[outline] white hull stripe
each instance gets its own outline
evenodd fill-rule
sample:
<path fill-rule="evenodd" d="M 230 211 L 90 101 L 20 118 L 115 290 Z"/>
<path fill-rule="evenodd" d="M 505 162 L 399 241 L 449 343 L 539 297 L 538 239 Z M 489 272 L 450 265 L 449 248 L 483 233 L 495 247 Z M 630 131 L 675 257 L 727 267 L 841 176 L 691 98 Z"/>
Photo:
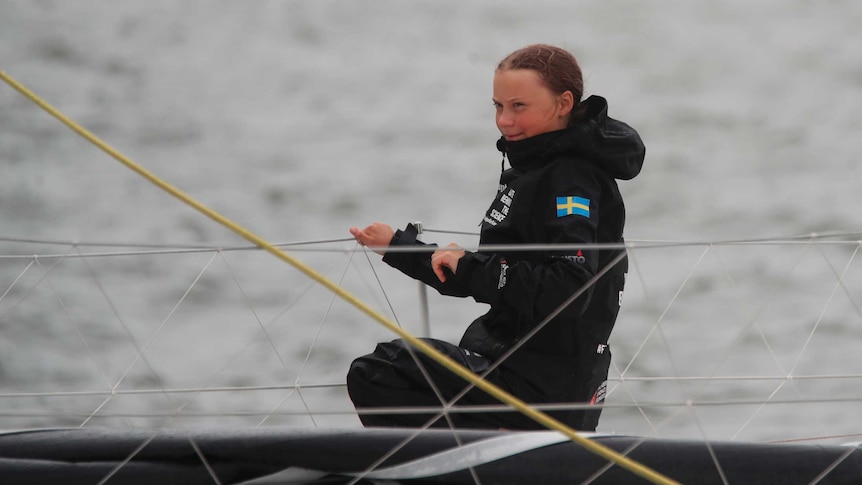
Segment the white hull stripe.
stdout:
<path fill-rule="evenodd" d="M 320 479 L 328 475 L 344 475 L 375 480 L 405 480 L 431 477 L 459 471 L 548 446 L 571 441 L 568 437 L 555 431 L 510 432 L 502 436 L 477 441 L 458 447 L 452 448 L 397 465 L 385 468 L 379 468 L 369 472 L 355 472 L 351 473 L 337 472 L 329 473 L 316 470 L 310 470 L 292 467 L 270 475 L 244 482 L 240 485 L 256 485 L 279 484 L 291 481 Z M 586 437 L 611 436 L 603 433 L 580 433 Z"/>
<path fill-rule="evenodd" d="M 536 432 L 520 432 L 478 441 L 443 451 L 408 462 L 390 467 L 377 469 L 367 473 L 355 473 L 350 475 L 371 479 L 382 479 L 391 480 L 425 478 L 455 472 L 547 446 L 570 441 L 568 437 L 555 431 L 538 431 Z"/>

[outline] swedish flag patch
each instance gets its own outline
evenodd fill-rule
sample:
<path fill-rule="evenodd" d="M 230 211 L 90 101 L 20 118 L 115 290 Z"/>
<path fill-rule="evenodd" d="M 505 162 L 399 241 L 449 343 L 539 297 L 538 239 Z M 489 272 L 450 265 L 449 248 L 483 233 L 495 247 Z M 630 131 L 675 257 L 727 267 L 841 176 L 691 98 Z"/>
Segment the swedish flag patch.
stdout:
<path fill-rule="evenodd" d="M 562 217 L 570 215 L 578 215 L 589 218 L 590 216 L 590 199 L 576 196 L 565 196 L 563 197 L 556 197 L 556 205 L 557 217 Z"/>

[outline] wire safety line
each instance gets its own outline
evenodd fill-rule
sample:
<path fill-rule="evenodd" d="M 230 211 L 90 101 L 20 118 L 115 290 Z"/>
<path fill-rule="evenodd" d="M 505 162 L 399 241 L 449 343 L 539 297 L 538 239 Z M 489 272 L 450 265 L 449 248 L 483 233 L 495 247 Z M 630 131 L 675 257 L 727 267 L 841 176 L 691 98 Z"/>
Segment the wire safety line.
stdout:
<path fill-rule="evenodd" d="M 203 464 L 205 468 L 216 485 L 222 485 L 222 483 L 219 479 L 217 474 L 207 459 L 197 443 L 196 440 L 191 437 L 188 437 L 188 441 Z"/>
<path fill-rule="evenodd" d="M 706 256 L 713 247 L 708 244 L 701 253 L 698 259 L 688 272 L 671 299 L 666 305 L 664 309 L 651 328 L 647 336 L 641 343 L 634 355 L 631 358 L 628 365 L 622 371 L 621 376 L 625 374 L 632 366 L 646 345 L 653 332 L 657 332 L 665 348 L 669 352 L 668 357 L 675 375 L 679 375 L 679 369 L 670 351 L 671 346 L 666 336 L 662 325 L 666 316 L 676 301 L 695 273 L 696 269 L 700 266 Z"/>
<path fill-rule="evenodd" d="M 288 366 L 281 354 L 278 350 L 272 338 L 261 319 L 242 285 L 240 283 L 239 279 L 227 259 L 222 254 L 222 261 L 227 269 L 237 289 L 240 293 L 242 295 L 243 301 L 248 307 L 260 329 L 268 342 L 270 348 L 276 356 L 284 369 L 288 369 Z"/>
<path fill-rule="evenodd" d="M 665 401 L 643 401 L 639 403 L 617 403 L 600 405 L 605 409 L 627 410 L 635 408 L 666 409 L 677 409 L 740 406 L 748 407 L 764 405 L 764 399 L 694 400 L 688 399 Z M 229 412 L 208 412 L 204 411 L 183 413 L 181 417 L 244 416 L 264 416 L 268 414 L 280 416 L 308 416 L 308 410 L 298 411 L 262 410 L 249 409 Z M 765 405 L 791 405 L 808 406 L 812 404 L 858 404 L 862 399 L 858 396 L 815 399 L 767 399 Z M 397 407 L 359 408 L 362 414 L 374 415 L 385 414 L 428 414 L 440 412 L 441 406 L 405 406 Z M 86 417 L 93 413 L 89 408 L 81 411 L 71 410 L 54 412 L 42 411 L 5 411 L 0 408 L 0 417 Z M 483 405 L 453 405 L 446 407 L 446 412 L 463 414 L 496 412 L 517 412 L 511 406 L 502 403 Z M 599 406 L 585 403 L 551 403 L 533 405 L 536 409 L 544 411 L 571 411 L 589 409 L 594 409 Z M 110 417 L 124 416 L 135 417 L 168 417 L 179 416 L 179 411 L 161 412 L 143 412 L 119 411 L 99 414 Z M 339 408 L 320 410 L 315 410 L 312 414 L 333 416 L 355 414 L 353 407 L 348 410 Z M 297 388 L 290 387 L 299 391 L 315 389 L 314 385 Z M 106 396 L 108 392 L 96 392 L 83 395 Z M 138 394 L 133 391 L 115 395 Z M 191 392 L 204 392 L 208 389 L 188 391 Z M 148 394 L 163 391 L 158 390 Z"/>
<path fill-rule="evenodd" d="M 107 385 L 111 385 L 110 379 L 103 369 L 98 364 L 98 358 L 84 335 L 68 307 L 58 291 L 57 291 L 48 275 L 60 262 L 56 263 L 49 268 L 43 267 L 39 261 L 35 259 L 36 266 L 44 272 L 44 277 L 38 281 L 45 281 L 51 293 L 56 300 L 66 321 L 70 324 L 78 339 L 96 368 L 104 379 Z"/>
<path fill-rule="evenodd" d="M 850 257 L 841 273 L 839 274 L 823 253 L 822 250 L 818 251 L 836 278 L 836 282 L 832 290 L 817 319 L 813 325 L 802 348 L 797 355 L 788 374 L 792 375 L 812 340 L 817 330 L 823 321 L 827 310 L 839 289 L 843 289 L 849 298 L 850 301 L 858 313 L 859 309 L 854 300 L 852 294 L 846 287 L 843 282 L 844 276 L 851 267 L 851 265 L 859 250 L 858 246 Z"/>
<path fill-rule="evenodd" d="M 677 482 L 609 448 L 580 435 L 574 430 L 491 383 L 480 378 L 475 374 L 403 329 L 394 324 L 384 316 L 304 263 L 276 247 L 266 240 L 199 202 L 136 163 L 69 118 L 1 70 L 0 79 L 81 136 L 124 165 L 188 205 L 285 262 L 328 289 L 373 319 L 398 335 L 410 344 L 449 370 L 487 393 L 496 399 L 511 406 L 543 426 L 562 433 L 587 450 L 613 462 L 636 475 L 658 484 L 673 484 Z"/>
<path fill-rule="evenodd" d="M 296 392 L 315 428 L 318 428 L 317 423 L 305 399 L 302 394 L 300 383 L 307 364 L 316 345 L 325 323 L 336 299 L 333 295 L 326 310 L 321 318 L 316 332 L 298 372 L 293 387 L 275 406 L 268 414 L 261 419 L 257 426 L 262 426 L 281 406 L 285 402 Z M 343 281 L 345 276 L 350 266 L 350 262 L 354 254 L 351 254 L 339 280 L 339 286 Z M 288 366 L 282 362 L 286 370 Z M 274 343 L 269 339 L 274 349 Z"/>
<path fill-rule="evenodd" d="M 82 259 L 85 268 L 93 283 L 99 291 L 125 334 L 126 338 L 130 341 L 143 362 L 151 373 L 161 381 L 159 373 L 149 359 L 144 355 L 144 351 L 121 315 L 119 310 L 97 277 L 97 273 L 87 259 Z M 102 408 L 111 399 L 119 384 L 111 387 L 111 394 L 99 408 Z M 170 406 L 174 405 L 173 399 L 169 393 L 163 392 L 162 394 Z M 100 409 L 96 409 L 79 427 L 83 428 L 92 417 L 99 413 Z"/>

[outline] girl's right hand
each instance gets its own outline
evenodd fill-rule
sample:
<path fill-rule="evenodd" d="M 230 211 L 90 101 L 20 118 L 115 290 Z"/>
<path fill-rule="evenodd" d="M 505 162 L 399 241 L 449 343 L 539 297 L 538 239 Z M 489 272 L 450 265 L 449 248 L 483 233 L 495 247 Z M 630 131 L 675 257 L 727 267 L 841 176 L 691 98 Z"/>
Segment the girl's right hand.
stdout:
<path fill-rule="evenodd" d="M 376 222 L 363 229 L 356 227 L 351 227 L 349 230 L 355 239 L 363 246 L 371 247 L 373 251 L 381 255 L 385 254 L 386 250 L 389 246 L 395 232 L 391 226 L 380 222 Z"/>

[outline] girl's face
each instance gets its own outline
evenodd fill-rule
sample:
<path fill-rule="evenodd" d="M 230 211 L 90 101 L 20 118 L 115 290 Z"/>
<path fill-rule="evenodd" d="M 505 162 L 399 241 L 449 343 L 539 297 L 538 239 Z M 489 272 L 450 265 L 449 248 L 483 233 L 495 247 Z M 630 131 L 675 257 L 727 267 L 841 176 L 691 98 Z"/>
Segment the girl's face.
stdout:
<path fill-rule="evenodd" d="M 568 120 L 573 104 L 573 97 L 570 91 L 557 95 L 542 82 L 537 72 L 530 69 L 505 69 L 496 71 L 493 84 L 493 101 L 496 108 L 496 125 L 505 139 L 511 141 L 524 139 L 548 132 L 563 129 L 567 126 Z"/>

